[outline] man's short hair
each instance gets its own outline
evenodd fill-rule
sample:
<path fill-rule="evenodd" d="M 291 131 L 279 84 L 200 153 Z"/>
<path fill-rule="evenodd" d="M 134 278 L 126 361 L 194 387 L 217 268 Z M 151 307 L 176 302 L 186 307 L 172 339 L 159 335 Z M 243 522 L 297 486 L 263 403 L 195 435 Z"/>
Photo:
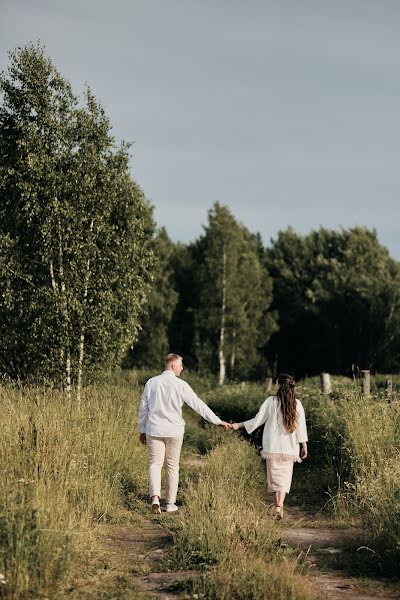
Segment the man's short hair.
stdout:
<path fill-rule="evenodd" d="M 166 357 L 165 361 L 166 367 L 169 367 L 171 364 L 172 363 L 179 359 L 183 360 L 183 359 L 180 355 L 173 353 L 169 353 Z"/>

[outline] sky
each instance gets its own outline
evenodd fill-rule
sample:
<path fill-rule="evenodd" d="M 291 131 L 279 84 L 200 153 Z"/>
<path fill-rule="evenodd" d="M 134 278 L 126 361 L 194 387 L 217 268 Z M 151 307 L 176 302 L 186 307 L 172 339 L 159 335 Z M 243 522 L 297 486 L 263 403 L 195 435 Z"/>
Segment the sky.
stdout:
<path fill-rule="evenodd" d="M 171 0 L 0 0 L 0 70 L 8 66 L 8 50 L 39 39 L 58 68 L 71 82 L 75 92 L 81 94 L 88 83 L 110 117 L 116 139 L 133 142 L 131 172 L 154 207 L 157 226 L 164 226 L 173 241 L 189 242 L 201 236 L 210 209 L 216 201 L 229 206 L 235 217 L 253 232 L 259 232 L 266 246 L 288 225 L 303 234 L 321 226 L 334 229 L 359 225 L 377 229 L 379 239 L 396 259 L 400 257 L 400 2 L 396 0 Z"/>

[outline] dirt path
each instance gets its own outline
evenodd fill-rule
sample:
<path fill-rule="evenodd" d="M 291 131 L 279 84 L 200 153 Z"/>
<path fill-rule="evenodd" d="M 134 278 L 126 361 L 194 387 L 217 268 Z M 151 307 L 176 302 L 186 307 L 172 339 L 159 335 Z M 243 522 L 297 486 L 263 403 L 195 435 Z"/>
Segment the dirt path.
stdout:
<path fill-rule="evenodd" d="M 362 536 L 362 532 L 355 528 L 345 528 L 319 527 L 312 516 L 299 507 L 293 506 L 286 509 L 281 531 L 281 539 L 283 543 L 294 548 L 298 548 L 304 552 L 305 559 L 313 572 L 312 581 L 320 597 L 330 600 L 372 600 L 383 599 L 400 600 L 400 590 L 395 590 L 386 585 L 381 581 L 351 576 L 348 572 L 356 551 L 357 542 Z"/>
<path fill-rule="evenodd" d="M 123 580 L 124 584 L 120 595 L 104 596 L 106 598 L 122 600 L 187 600 L 190 596 L 173 587 L 197 574 L 196 571 L 174 571 L 169 556 L 173 539 L 168 528 L 174 518 L 164 514 L 156 517 L 147 512 L 149 506 L 143 505 L 143 518 L 137 525 L 112 527 L 103 538 L 104 553 L 107 557 L 108 569 L 112 577 L 111 587 Z M 285 518 L 279 525 L 282 544 L 299 549 L 299 561 L 306 561 L 310 580 L 317 593 L 318 600 L 375 600 L 379 599 L 400 600 L 400 593 L 381 581 L 353 576 L 349 568 L 357 548 L 356 541 L 361 537 L 361 531 L 354 528 L 343 528 L 323 526 L 309 513 L 297 506 L 285 507 Z M 205 465 L 202 459 L 190 457 L 182 460 L 182 465 L 190 469 L 199 469 Z"/>
<path fill-rule="evenodd" d="M 118 568 L 131 574 L 133 587 L 139 591 L 150 597 L 165 600 L 176 600 L 186 597 L 179 593 L 174 593 L 170 591 L 176 584 L 191 577 L 195 571 L 173 571 L 169 569 L 168 554 L 172 541 L 172 537 L 160 522 L 162 519 L 149 517 L 138 526 L 114 528 L 108 537 L 104 539 L 104 544 L 111 562 L 118 562 Z"/>

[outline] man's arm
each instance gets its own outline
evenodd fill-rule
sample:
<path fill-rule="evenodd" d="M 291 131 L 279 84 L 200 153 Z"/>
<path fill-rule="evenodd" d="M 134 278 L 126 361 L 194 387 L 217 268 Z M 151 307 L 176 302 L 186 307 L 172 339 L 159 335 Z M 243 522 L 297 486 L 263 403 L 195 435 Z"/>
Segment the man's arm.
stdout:
<path fill-rule="evenodd" d="M 230 425 L 222 420 L 208 407 L 206 403 L 199 398 L 188 384 L 185 384 L 184 402 L 194 410 L 202 417 L 209 422 L 214 424 L 220 426 L 225 429 L 229 429 Z"/>

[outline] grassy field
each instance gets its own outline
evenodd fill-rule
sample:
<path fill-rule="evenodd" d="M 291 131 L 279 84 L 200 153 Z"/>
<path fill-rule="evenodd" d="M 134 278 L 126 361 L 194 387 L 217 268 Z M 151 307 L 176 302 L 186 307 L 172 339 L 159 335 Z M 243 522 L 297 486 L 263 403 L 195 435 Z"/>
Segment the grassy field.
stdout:
<path fill-rule="evenodd" d="M 3 461 L 0 487 L 0 571 L 7 582 L 0 587 L 0 594 L 9 598 L 46 597 L 76 576 L 96 551 L 96 526 L 108 521 L 127 522 L 132 518 L 131 506 L 135 499 L 146 492 L 145 449 L 137 444 L 136 426 L 138 398 L 126 384 L 86 389 L 79 412 L 73 399 L 69 400 L 61 393 L 48 389 L 16 387 L 0 387 L 0 403 L 1 425 L 0 450 Z"/>
<path fill-rule="evenodd" d="M 139 519 L 139 508 L 147 494 L 146 449 L 137 443 L 136 423 L 141 378 L 132 374 L 111 383 L 86 389 L 79 411 L 74 401 L 51 389 L 4 385 L 0 387 L 2 477 L 0 481 L 0 585 L 0 597 L 13 599 L 38 598 L 57 598 L 85 573 L 98 551 L 98 532 L 105 523 L 127 524 Z M 197 567 L 202 573 L 192 584 L 194 593 L 205 594 L 207 598 L 260 598 L 267 582 L 276 586 L 276 598 L 310 598 L 311 593 L 301 576 L 295 557 L 280 548 L 266 505 L 264 468 L 257 454 L 260 431 L 251 436 L 252 445 L 235 434 L 200 425 L 193 412 L 188 412 L 185 453 L 208 454 L 205 468 L 199 474 L 186 477 L 181 489 L 186 510 L 176 531 L 174 564 Z M 363 522 L 369 533 L 367 552 L 377 570 L 384 574 L 395 574 L 400 555 L 398 541 L 400 537 L 400 405 L 387 403 L 382 396 L 362 398 L 352 381 L 338 378 L 331 399 L 321 396 L 316 379 L 300 382 L 298 393 L 306 408 L 310 437 L 310 461 L 303 475 L 303 499 L 306 504 L 323 507 L 340 523 Z M 253 384 L 228 386 L 215 390 L 205 381 L 202 396 L 222 418 L 234 421 L 252 417 L 267 394 L 262 387 Z M 201 387 L 198 380 L 193 387 Z"/>

